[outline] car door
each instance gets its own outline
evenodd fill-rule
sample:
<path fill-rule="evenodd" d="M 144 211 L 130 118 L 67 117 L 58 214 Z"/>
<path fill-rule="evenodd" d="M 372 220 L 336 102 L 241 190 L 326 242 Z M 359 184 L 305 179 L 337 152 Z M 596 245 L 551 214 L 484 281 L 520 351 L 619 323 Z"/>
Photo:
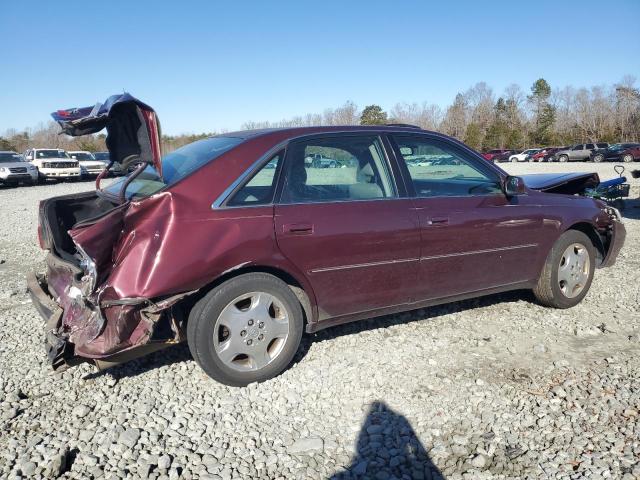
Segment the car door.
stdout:
<path fill-rule="evenodd" d="M 287 149 L 280 199 L 275 208 L 274 221 L 278 246 L 285 257 L 295 264 L 306 276 L 312 287 L 317 301 L 320 320 L 404 304 L 411 300 L 410 288 L 414 286 L 418 271 L 420 240 L 417 215 L 411 199 L 404 197 L 403 185 L 396 185 L 397 167 L 390 165 L 380 137 L 369 134 L 333 134 L 329 136 L 322 135 L 292 142 Z M 314 158 L 314 154 L 320 154 L 335 161 L 340 168 L 324 168 L 305 162 L 305 158 Z"/>
<path fill-rule="evenodd" d="M 592 143 L 588 144 L 585 144 L 585 149 L 582 156 L 579 158 L 582 160 L 589 160 L 592 153 L 594 149 L 595 151 L 596 145 Z"/>
<path fill-rule="evenodd" d="M 575 145 L 569 152 L 569 159 L 571 160 L 575 160 L 581 158 L 584 153 L 584 144 L 578 144 L 580 145 Z"/>
<path fill-rule="evenodd" d="M 419 300 L 430 300 L 465 294 L 528 281 L 535 277 L 537 262 L 531 261 L 538 256 L 537 246 L 542 242 L 542 211 L 519 202 L 517 197 L 510 199 L 503 194 L 500 174 L 465 147 L 440 137 L 423 134 L 396 134 L 391 136 L 398 162 L 415 197 L 414 202 L 420 220 L 421 247 L 418 284 L 420 285 Z M 407 164 L 406 157 L 417 155 L 431 159 L 430 165 L 418 166 Z"/>

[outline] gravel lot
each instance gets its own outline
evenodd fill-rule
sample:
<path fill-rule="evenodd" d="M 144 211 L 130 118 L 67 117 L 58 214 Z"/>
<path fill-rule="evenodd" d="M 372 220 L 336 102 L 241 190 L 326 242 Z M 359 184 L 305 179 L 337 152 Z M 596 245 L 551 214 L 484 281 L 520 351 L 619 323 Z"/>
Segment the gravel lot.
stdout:
<path fill-rule="evenodd" d="M 47 366 L 42 344 L 42 322 L 25 293 L 25 271 L 41 265 L 43 256 L 36 243 L 37 199 L 91 189 L 91 182 L 0 190 L 0 477 L 5 478 L 248 478 L 370 478 L 374 479 L 487 478 L 640 478 L 640 253 L 638 247 L 640 209 L 626 208 L 628 240 L 615 267 L 597 272 L 590 292 L 582 304 L 565 312 L 536 306 L 528 292 L 517 292 L 390 316 L 332 329 L 305 338 L 295 364 L 278 378 L 242 389 L 229 388 L 209 380 L 194 363 L 184 345 L 100 373 L 85 365 L 54 375 Z M 501 164 L 512 173 L 597 169 L 604 180 L 615 175 L 611 164 L 525 164 Z"/>

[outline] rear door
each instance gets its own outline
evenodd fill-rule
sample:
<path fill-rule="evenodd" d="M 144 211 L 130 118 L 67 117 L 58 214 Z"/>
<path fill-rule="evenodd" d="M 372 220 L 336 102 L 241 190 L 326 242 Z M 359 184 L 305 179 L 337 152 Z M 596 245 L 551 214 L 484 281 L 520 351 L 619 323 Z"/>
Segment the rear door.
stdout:
<path fill-rule="evenodd" d="M 581 159 L 584 154 L 584 144 L 580 144 L 575 146 L 569 151 L 569 158 L 572 160 Z"/>
<path fill-rule="evenodd" d="M 283 254 L 305 274 L 312 286 L 317 300 L 320 320 L 407 303 L 411 300 L 411 288 L 415 286 L 420 248 L 420 237 L 416 212 L 402 185 L 396 185 L 397 167 L 390 164 L 381 139 L 375 134 L 333 134 L 329 136 L 317 136 L 293 142 L 287 150 L 279 203 L 275 206 L 275 228 L 278 245 Z M 307 159 L 320 155 L 336 162 L 338 168 L 322 168 Z"/>
<path fill-rule="evenodd" d="M 536 276 L 538 245 L 542 240 L 542 212 L 536 207 L 520 204 L 518 198 L 508 199 L 502 192 L 500 174 L 463 147 L 444 139 L 423 134 L 419 135 L 396 134 L 391 136 L 399 163 L 406 175 L 408 187 L 412 187 L 421 230 L 421 250 L 418 282 L 421 300 L 439 299 L 527 281 Z M 421 156 L 425 161 L 420 165 L 411 164 L 405 159 Z"/>

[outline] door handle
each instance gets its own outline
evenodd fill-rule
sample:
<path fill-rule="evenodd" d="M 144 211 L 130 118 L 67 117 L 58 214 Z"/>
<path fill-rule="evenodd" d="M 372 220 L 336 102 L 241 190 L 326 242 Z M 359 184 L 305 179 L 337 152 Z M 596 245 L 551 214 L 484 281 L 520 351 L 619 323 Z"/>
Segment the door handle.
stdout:
<path fill-rule="evenodd" d="M 293 224 L 283 224 L 283 233 L 288 233 L 296 235 L 312 234 L 314 229 L 313 224 L 301 223 L 297 223 Z"/>
<path fill-rule="evenodd" d="M 446 225 L 450 222 L 448 217 L 441 216 L 439 217 L 431 217 L 431 218 L 427 220 L 427 225 Z"/>

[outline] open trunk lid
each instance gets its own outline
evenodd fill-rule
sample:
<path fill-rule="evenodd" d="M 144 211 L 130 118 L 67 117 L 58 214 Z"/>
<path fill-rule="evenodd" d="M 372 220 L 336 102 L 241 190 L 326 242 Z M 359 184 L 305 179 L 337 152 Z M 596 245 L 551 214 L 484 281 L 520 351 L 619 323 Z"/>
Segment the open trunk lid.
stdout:
<path fill-rule="evenodd" d="M 73 108 L 55 111 L 51 114 L 53 118 L 61 127 L 64 133 L 71 136 L 78 136 L 95 133 L 105 128 L 107 132 L 106 145 L 109 151 L 111 162 L 119 162 L 125 170 L 131 164 L 140 162 L 153 165 L 160 177 L 162 177 L 161 148 L 160 138 L 161 134 L 159 121 L 154 110 L 149 106 L 127 93 L 110 96 L 104 103 L 98 103 L 93 107 Z"/>

